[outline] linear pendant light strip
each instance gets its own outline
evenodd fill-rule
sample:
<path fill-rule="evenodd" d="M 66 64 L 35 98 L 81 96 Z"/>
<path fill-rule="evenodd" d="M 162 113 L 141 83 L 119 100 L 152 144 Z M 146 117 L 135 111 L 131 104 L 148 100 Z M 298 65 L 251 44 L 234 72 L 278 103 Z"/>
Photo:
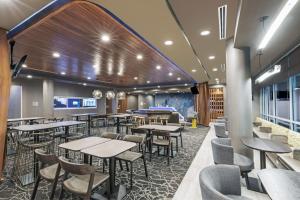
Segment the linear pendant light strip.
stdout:
<path fill-rule="evenodd" d="M 166 0 L 166 3 L 169 9 L 177 24 L 181 30 L 182 33 L 188 44 L 191 48 L 198 62 L 203 69 L 205 73 L 209 80 L 210 79 L 211 79 L 210 75 L 209 75 L 207 70 L 205 66 L 201 63 L 200 59 L 196 51 L 186 35 L 185 31 L 184 31 L 183 27 L 180 22 L 175 13 L 169 1 L 170 0 Z"/>
<path fill-rule="evenodd" d="M 287 2 L 282 9 L 274 21 L 271 25 L 267 32 L 260 43 L 258 49 L 260 50 L 265 48 L 277 30 L 287 16 L 294 7 L 298 1 L 299 0 L 288 0 Z"/>

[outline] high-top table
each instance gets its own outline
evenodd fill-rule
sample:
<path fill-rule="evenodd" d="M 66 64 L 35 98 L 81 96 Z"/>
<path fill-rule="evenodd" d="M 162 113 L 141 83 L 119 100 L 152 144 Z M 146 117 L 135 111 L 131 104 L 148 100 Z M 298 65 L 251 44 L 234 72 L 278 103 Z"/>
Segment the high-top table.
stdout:
<path fill-rule="evenodd" d="M 91 121 L 93 116 L 101 115 L 98 113 L 83 113 L 81 114 L 72 114 L 71 117 L 75 117 L 76 119 L 76 121 L 80 121 L 80 117 L 87 117 L 87 121 L 86 119 L 87 122 L 88 130 L 88 135 L 90 135 L 91 125 Z"/>
<path fill-rule="evenodd" d="M 28 124 L 33 124 L 34 121 L 39 120 L 45 119 L 45 117 L 28 117 L 26 118 L 11 118 L 6 121 L 9 123 L 16 122 L 27 121 L 30 123 Z"/>
<path fill-rule="evenodd" d="M 261 169 L 265 169 L 266 167 L 266 152 L 275 153 L 289 153 L 292 151 L 291 148 L 286 145 L 279 142 L 268 139 L 263 138 L 251 137 L 244 137 L 240 139 L 244 145 L 252 149 L 254 149 L 260 151 L 260 163 Z"/>
<path fill-rule="evenodd" d="M 117 120 L 117 125 L 116 123 L 117 127 L 117 131 L 115 132 L 120 133 L 120 118 L 122 118 L 127 119 L 127 118 L 132 116 L 132 114 L 114 114 L 112 115 L 107 116 L 110 118 L 116 118 Z"/>
<path fill-rule="evenodd" d="M 258 176 L 266 191 L 272 200 L 299 200 L 300 198 L 300 173 L 298 172 L 288 170 L 280 169 L 265 169 L 258 172 Z"/>
<path fill-rule="evenodd" d="M 109 159 L 109 168 L 110 182 L 110 186 L 112 193 L 112 197 L 114 198 L 118 197 L 118 199 L 122 199 L 122 195 L 126 195 L 126 192 L 122 194 L 118 194 L 120 190 L 116 192 L 115 189 L 115 161 L 115 156 L 116 156 L 136 146 L 136 143 L 118 140 L 111 140 L 82 150 L 80 151 L 85 155 L 92 156 L 104 159 Z M 126 191 L 126 188 L 123 189 Z"/>

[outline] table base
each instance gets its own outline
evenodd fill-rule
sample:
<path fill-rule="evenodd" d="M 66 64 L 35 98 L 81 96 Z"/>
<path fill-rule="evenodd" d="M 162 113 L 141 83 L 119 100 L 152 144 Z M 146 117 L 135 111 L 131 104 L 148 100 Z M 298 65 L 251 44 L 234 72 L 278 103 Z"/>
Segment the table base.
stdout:
<path fill-rule="evenodd" d="M 128 191 L 125 185 L 117 185 L 119 186 L 115 186 L 115 192 L 110 195 L 110 200 L 122 200 L 128 193 Z M 105 194 L 94 193 L 91 197 L 91 199 L 104 200 L 108 199 Z"/>

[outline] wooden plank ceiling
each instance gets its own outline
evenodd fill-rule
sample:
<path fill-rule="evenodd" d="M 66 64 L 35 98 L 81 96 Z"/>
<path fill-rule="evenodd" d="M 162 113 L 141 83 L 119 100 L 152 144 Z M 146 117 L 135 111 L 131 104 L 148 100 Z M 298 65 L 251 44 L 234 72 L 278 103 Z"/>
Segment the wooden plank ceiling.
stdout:
<path fill-rule="evenodd" d="M 39 21 L 13 37 L 16 42 L 14 57 L 17 59 L 26 54 L 28 55 L 27 65 L 29 70 L 35 70 L 50 73 L 61 78 L 70 77 L 79 81 L 86 81 L 89 76 L 92 81 L 109 84 L 116 87 L 129 87 L 150 85 L 179 84 L 190 83 L 194 81 L 189 75 L 150 46 L 141 38 L 129 30 L 123 25 L 99 6 L 88 2 L 75 1 Z M 110 42 L 104 42 L 100 39 L 103 34 L 107 34 L 110 38 Z M 61 56 L 57 58 L 52 57 L 54 52 L 58 52 Z M 142 60 L 137 59 L 138 54 L 144 55 Z M 157 64 L 161 66 L 160 70 L 156 69 Z M 67 75 L 60 75 L 63 71 Z M 138 76 L 137 80 L 133 78 Z M 172 72 L 172 76 L 168 75 Z"/>

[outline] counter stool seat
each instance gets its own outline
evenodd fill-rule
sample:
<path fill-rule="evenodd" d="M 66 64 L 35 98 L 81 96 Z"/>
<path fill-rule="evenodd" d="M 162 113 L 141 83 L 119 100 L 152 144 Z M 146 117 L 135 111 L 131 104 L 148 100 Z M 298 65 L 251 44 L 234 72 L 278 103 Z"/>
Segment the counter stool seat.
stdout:
<path fill-rule="evenodd" d="M 68 179 L 63 182 L 64 188 L 68 190 L 73 193 L 81 194 L 83 195 L 87 193 L 90 179 L 90 175 L 89 174 L 87 175 L 75 175 Z M 109 176 L 110 175 L 106 174 L 95 172 L 94 180 L 92 188 L 95 188 L 99 186 L 107 180 L 108 180 Z"/>
<path fill-rule="evenodd" d="M 249 198 L 244 196 L 232 195 L 224 195 L 227 197 L 231 199 L 232 200 L 252 200 Z"/>
<path fill-rule="evenodd" d="M 161 139 L 153 139 L 152 145 L 153 144 L 165 146 L 168 146 L 169 144 L 169 140 Z"/>
<path fill-rule="evenodd" d="M 234 165 L 240 166 L 239 167 L 242 172 L 251 171 L 253 168 L 254 170 L 254 164 L 252 160 L 245 156 L 237 153 L 234 153 Z"/>

